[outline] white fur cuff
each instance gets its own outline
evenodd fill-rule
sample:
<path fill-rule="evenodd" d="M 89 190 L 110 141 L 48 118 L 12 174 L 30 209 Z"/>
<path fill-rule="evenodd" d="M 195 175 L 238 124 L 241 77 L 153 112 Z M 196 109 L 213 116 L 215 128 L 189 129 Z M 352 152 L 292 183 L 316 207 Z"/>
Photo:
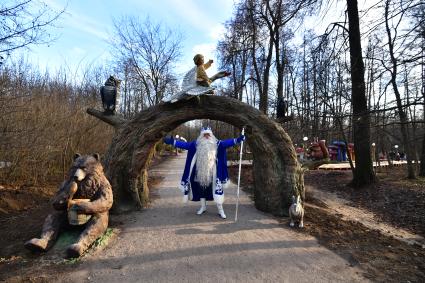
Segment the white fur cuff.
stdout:
<path fill-rule="evenodd" d="M 224 195 L 220 195 L 214 194 L 214 201 L 218 204 L 223 204 L 224 202 Z"/>
<path fill-rule="evenodd" d="M 185 185 L 181 184 L 180 183 L 179 188 L 182 193 L 185 193 L 186 189 Z"/>

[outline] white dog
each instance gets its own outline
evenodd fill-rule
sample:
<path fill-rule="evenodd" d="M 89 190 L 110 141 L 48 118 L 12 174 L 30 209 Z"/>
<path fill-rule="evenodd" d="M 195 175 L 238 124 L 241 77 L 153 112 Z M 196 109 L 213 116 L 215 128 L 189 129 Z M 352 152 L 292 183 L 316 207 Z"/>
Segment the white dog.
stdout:
<path fill-rule="evenodd" d="M 295 196 L 292 196 L 292 204 L 289 209 L 290 222 L 290 226 L 293 227 L 294 227 L 295 224 L 294 223 L 295 221 L 299 222 L 299 227 L 302 228 L 303 226 L 304 209 L 302 205 L 300 196 L 298 195 L 295 199 Z"/>

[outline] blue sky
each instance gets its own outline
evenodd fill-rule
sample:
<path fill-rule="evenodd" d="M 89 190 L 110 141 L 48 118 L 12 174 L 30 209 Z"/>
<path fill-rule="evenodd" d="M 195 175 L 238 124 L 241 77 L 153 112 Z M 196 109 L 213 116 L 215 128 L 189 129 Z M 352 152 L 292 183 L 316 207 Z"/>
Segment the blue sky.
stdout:
<path fill-rule="evenodd" d="M 125 1 L 113 0 L 104 1 L 96 0 L 41 0 L 55 10 L 60 10 L 67 6 L 66 11 L 55 24 L 57 28 L 48 29 L 59 38 L 48 45 L 31 46 L 31 51 L 23 50 L 19 55 L 24 54 L 30 62 L 40 66 L 41 70 L 47 69 L 53 74 L 61 67 L 65 67 L 68 72 L 78 72 L 90 65 L 100 65 L 105 63 L 111 58 L 109 53 L 111 49 L 107 42 L 108 39 L 113 32 L 112 18 L 118 18 L 124 15 L 139 16 L 143 21 L 148 15 L 153 22 L 160 22 L 169 28 L 178 29 L 184 36 L 182 56 L 176 70 L 179 75 L 193 66 L 192 58 L 195 53 L 203 53 L 207 59 L 213 59 L 217 62 L 214 52 L 217 42 L 223 32 L 223 23 L 231 17 L 233 9 L 233 0 L 152 0 L 129 0 Z M 212 68 L 209 72 L 213 73 L 216 68 Z"/>
<path fill-rule="evenodd" d="M 50 73 L 54 73 L 60 68 L 65 68 L 71 75 L 80 72 L 90 65 L 95 66 L 105 64 L 111 59 L 110 52 L 111 48 L 107 41 L 114 31 L 111 19 L 126 15 L 137 16 L 143 21 L 148 15 L 153 22 L 160 22 L 170 28 L 177 29 L 184 35 L 182 57 L 176 68 L 176 74 L 181 75 L 193 66 L 192 56 L 197 53 L 203 53 L 207 59 L 214 59 L 218 63 L 214 51 L 218 40 L 224 31 L 223 23 L 231 18 L 235 0 L 106 0 L 37 0 L 45 3 L 55 10 L 59 11 L 66 7 L 66 11 L 55 24 L 58 28 L 48 28 L 50 32 L 57 36 L 57 40 L 47 45 L 38 45 L 32 46 L 30 51 L 25 49 L 15 52 L 15 56 L 25 56 L 32 64 L 39 65 L 42 72 L 47 68 Z M 321 13 L 315 17 L 306 18 L 299 30 L 300 34 L 307 27 L 313 28 L 319 33 L 323 33 L 329 23 L 336 20 L 335 16 L 342 18 L 344 7 L 335 8 L 335 3 L 339 6 L 345 6 L 344 1 L 331 0 L 329 4 L 336 12 Z M 208 73 L 214 74 L 218 65 L 214 64 Z M 360 9 L 366 5 L 367 0 L 359 0 Z M 303 39 L 300 35 L 299 42 Z"/>

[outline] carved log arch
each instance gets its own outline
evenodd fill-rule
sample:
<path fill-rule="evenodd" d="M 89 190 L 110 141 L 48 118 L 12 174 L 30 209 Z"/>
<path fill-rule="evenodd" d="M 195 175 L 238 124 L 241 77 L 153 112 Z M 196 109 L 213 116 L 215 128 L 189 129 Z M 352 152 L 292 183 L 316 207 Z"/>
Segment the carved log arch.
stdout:
<path fill-rule="evenodd" d="M 286 215 L 293 194 L 300 194 L 304 200 L 304 188 L 303 173 L 297 160 L 294 148 L 290 138 L 281 126 L 253 107 L 234 99 L 226 97 L 204 95 L 173 103 L 164 103 L 151 107 L 140 113 L 131 120 L 125 120 L 115 116 L 105 116 L 101 112 L 88 108 L 88 113 L 116 127 L 116 134 L 104 159 L 105 171 L 112 185 L 114 192 L 114 208 L 120 210 L 143 206 L 143 201 L 148 198 L 147 171 L 155 144 L 166 134 L 185 122 L 197 119 L 207 119 L 223 121 L 239 128 L 245 126 L 246 130 L 247 141 L 253 153 L 254 189 L 254 199 L 257 209 L 277 215 Z"/>

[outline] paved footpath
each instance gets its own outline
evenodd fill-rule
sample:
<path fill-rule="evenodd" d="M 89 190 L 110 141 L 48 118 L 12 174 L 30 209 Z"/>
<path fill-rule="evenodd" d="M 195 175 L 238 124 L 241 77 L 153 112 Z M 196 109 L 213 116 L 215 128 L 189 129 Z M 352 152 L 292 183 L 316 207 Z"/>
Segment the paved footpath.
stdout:
<path fill-rule="evenodd" d="M 113 244 L 97 254 L 85 257 L 82 263 L 72 272 L 59 279 L 63 282 L 363 282 L 367 281 L 358 269 L 350 266 L 348 262 L 331 251 L 319 245 L 314 238 L 296 232 L 283 224 L 279 224 L 276 218 L 256 210 L 248 196 L 241 191 L 238 222 L 234 223 L 236 193 L 236 186 L 232 185 L 226 190 L 225 209 L 228 218 L 224 220 L 218 217 L 215 205 L 210 201 L 206 213 L 201 216 L 196 215 L 199 203 L 191 202 L 183 205 L 181 194 L 177 186 L 182 173 L 186 155 L 181 155 L 164 162 L 151 169 L 151 174 L 165 177 L 154 189 L 157 196 L 149 209 L 115 217 L 114 221 L 124 222 L 122 230 Z"/>

